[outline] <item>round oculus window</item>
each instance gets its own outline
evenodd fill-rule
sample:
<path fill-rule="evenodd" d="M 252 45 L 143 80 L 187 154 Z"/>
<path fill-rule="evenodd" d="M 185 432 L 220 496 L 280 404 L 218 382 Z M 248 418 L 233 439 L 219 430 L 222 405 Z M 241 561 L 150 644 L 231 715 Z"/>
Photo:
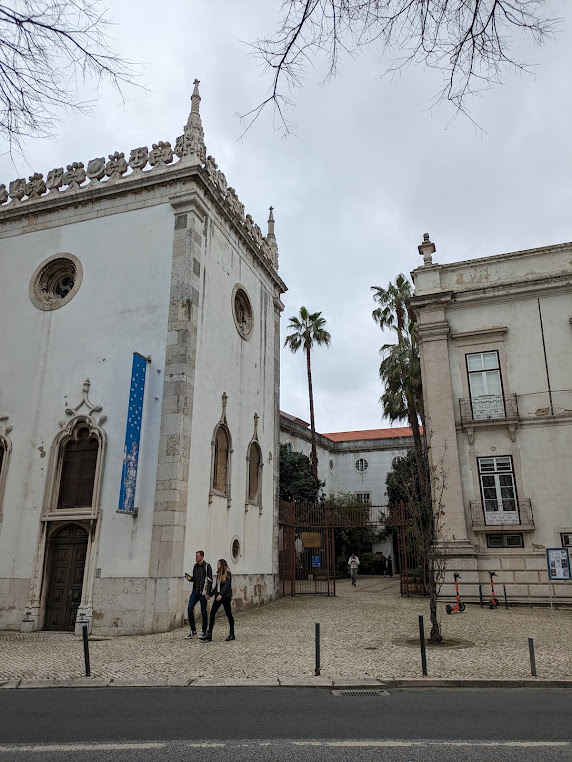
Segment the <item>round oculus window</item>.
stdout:
<path fill-rule="evenodd" d="M 235 537 L 232 542 L 231 549 L 231 555 L 234 562 L 238 562 L 240 555 L 240 543 L 239 539 Z"/>
<path fill-rule="evenodd" d="M 57 309 L 68 303 L 76 295 L 82 280 L 83 273 L 81 264 L 78 258 L 73 255 L 67 253 L 55 255 L 49 258 L 36 268 L 30 283 L 29 294 L 32 303 L 39 309 L 46 311 Z"/>
<path fill-rule="evenodd" d="M 358 472 L 364 472 L 368 469 L 369 465 L 368 461 L 364 458 L 360 458 L 356 460 L 355 467 Z"/>
<path fill-rule="evenodd" d="M 332 473 L 334 470 L 334 461 L 335 460 L 331 459 L 329 461 L 329 469 Z"/>
<path fill-rule="evenodd" d="M 239 333 L 243 339 L 248 340 L 252 335 L 254 327 L 254 319 L 252 306 L 249 298 L 245 290 L 242 286 L 238 285 L 233 289 L 232 305 L 234 322 Z"/>

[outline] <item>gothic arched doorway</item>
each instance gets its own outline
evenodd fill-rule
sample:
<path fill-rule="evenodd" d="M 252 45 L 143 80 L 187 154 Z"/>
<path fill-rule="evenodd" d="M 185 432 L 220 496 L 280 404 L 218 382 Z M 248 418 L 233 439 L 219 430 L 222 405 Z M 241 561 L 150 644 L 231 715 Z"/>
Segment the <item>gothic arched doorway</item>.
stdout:
<path fill-rule="evenodd" d="M 81 603 L 84 572 L 88 541 L 88 533 L 83 527 L 77 524 L 68 524 L 54 532 L 49 541 L 49 561 L 48 584 L 44 630 L 74 631 L 78 607 Z"/>

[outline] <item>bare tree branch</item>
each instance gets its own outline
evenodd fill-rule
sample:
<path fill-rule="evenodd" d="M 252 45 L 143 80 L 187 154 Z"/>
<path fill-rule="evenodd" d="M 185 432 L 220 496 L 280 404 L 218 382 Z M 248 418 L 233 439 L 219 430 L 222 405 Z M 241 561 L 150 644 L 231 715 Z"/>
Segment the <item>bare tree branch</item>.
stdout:
<path fill-rule="evenodd" d="M 95 78 L 98 87 L 102 80 L 108 80 L 122 96 L 122 86 L 133 81 L 135 74 L 133 65 L 113 54 L 109 46 L 107 36 L 111 23 L 100 0 L 15 0 L 9 4 L 0 2 L 0 134 L 10 148 L 19 148 L 26 137 L 43 137 L 51 135 L 62 111 L 88 111 L 91 103 L 79 100 L 80 84 L 88 78 Z"/>
<path fill-rule="evenodd" d="M 268 104 L 273 103 L 286 133 L 290 128 L 284 117 L 285 107 L 291 103 L 292 91 L 301 84 L 317 55 L 324 54 L 327 60 L 326 80 L 336 75 L 341 55 L 345 52 L 354 54 L 366 47 L 376 45 L 382 53 L 400 51 L 396 62 L 381 75 L 386 75 L 412 64 L 423 64 L 443 73 L 443 85 L 433 102 L 448 101 L 465 114 L 469 97 L 500 82 L 507 70 L 528 70 L 528 64 L 511 55 L 511 42 L 517 33 L 528 33 L 539 45 L 554 34 L 561 20 L 543 13 L 549 0 L 283 0 L 282 15 L 274 36 L 251 43 L 254 53 L 272 73 L 272 83 L 267 98 L 243 118 L 253 121 Z"/>

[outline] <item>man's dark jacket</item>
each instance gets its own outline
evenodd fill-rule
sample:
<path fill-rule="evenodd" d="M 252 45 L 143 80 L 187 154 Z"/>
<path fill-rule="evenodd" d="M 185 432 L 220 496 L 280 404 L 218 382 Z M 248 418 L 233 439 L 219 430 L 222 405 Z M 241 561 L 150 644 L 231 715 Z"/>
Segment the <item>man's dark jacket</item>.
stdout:
<path fill-rule="evenodd" d="M 204 561 L 201 563 L 195 563 L 191 577 L 193 584 L 193 592 L 197 592 L 206 595 L 210 595 L 213 581 L 211 565 Z M 206 578 L 206 587 L 205 584 L 205 576 Z"/>

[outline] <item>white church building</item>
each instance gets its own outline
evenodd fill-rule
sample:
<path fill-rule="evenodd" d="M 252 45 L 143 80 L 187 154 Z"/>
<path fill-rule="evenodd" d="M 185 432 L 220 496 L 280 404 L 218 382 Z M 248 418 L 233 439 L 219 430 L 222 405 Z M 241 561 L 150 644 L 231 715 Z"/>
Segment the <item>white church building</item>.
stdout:
<path fill-rule="evenodd" d="M 281 294 L 287 289 L 278 275 L 278 252 L 271 209 L 265 237 L 205 148 L 196 81 L 189 119 L 175 145 L 164 142 L 75 163 L 0 186 L 0 278 L 4 286 L 0 313 L 0 628 L 15 630 L 77 630 L 84 621 L 98 634 L 131 634 L 164 631 L 182 625 L 189 589 L 183 574 L 192 570 L 196 549 L 203 549 L 211 563 L 222 557 L 230 561 L 236 607 L 268 602 L 278 594 L 277 500 L 279 419 L 278 410 Z"/>

